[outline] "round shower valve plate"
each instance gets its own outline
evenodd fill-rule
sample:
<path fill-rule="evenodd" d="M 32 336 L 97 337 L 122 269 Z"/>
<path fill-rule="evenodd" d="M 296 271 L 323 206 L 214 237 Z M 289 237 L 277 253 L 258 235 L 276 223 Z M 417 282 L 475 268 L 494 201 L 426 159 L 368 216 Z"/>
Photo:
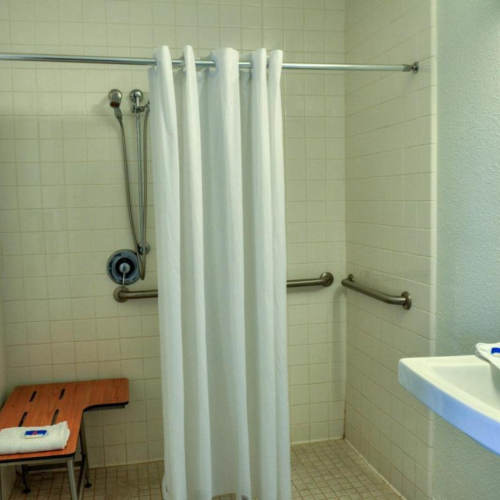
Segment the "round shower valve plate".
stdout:
<path fill-rule="evenodd" d="M 107 268 L 108 276 L 115 282 L 120 285 L 127 285 L 137 282 L 140 276 L 139 271 L 138 257 L 136 253 L 127 249 L 120 250 L 111 255 L 107 264 Z"/>

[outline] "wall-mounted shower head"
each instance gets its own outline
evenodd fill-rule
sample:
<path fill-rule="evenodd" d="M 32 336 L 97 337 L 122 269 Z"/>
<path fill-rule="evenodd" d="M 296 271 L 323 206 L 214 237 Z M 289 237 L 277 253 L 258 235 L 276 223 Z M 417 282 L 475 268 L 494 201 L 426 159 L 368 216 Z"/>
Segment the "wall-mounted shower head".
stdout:
<path fill-rule="evenodd" d="M 122 117 L 122 113 L 120 108 L 122 96 L 122 93 L 117 89 L 112 89 L 108 94 L 109 101 L 110 105 L 114 110 L 116 118 L 120 120 Z"/>

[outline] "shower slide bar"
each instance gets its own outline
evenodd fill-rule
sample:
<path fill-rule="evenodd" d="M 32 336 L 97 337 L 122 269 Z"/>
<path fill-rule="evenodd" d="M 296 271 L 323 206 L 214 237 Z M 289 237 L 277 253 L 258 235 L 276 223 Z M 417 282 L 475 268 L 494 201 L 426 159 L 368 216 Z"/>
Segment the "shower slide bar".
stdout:
<path fill-rule="evenodd" d="M 401 296 L 393 296 L 384 293 L 356 283 L 352 274 L 349 274 L 349 276 L 341 282 L 343 286 L 370 297 L 388 304 L 402 306 L 405 310 L 409 310 L 412 305 L 412 300 L 410 294 L 406 291 L 401 294 Z"/>
<path fill-rule="evenodd" d="M 158 290 L 152 290 L 130 291 L 126 286 L 121 286 L 116 288 L 113 295 L 116 301 L 121 302 L 125 302 L 128 300 L 133 299 L 154 298 L 158 297 Z M 328 287 L 332 285 L 334 281 L 334 276 L 329 272 L 323 272 L 319 278 L 313 279 L 309 279 L 287 280 L 287 288 L 318 286 Z"/>
<path fill-rule="evenodd" d="M 153 58 L 145 58 L 98 56 L 56 55 L 46 54 L 0 53 L 0 61 L 17 61 L 79 63 L 104 64 L 130 65 L 145 66 L 155 66 L 157 61 Z M 410 72 L 417 73 L 420 65 L 416 62 L 412 64 L 391 65 L 375 64 L 335 64 L 313 63 L 283 63 L 282 69 L 287 70 L 322 70 L 345 71 L 381 71 Z M 217 66 L 215 62 L 211 60 L 196 60 L 195 63 L 197 67 L 212 67 Z M 173 67 L 184 67 L 184 60 L 180 59 L 175 59 L 171 61 Z M 252 68 L 252 63 L 247 61 L 239 61 L 239 68 Z"/>

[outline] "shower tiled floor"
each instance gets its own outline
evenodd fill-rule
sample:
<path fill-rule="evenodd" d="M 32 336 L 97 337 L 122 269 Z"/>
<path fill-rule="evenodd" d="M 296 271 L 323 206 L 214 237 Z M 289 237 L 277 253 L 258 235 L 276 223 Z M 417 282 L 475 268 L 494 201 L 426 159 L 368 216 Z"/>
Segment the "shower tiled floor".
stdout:
<path fill-rule="evenodd" d="M 388 485 L 345 440 L 336 440 L 296 446 L 292 446 L 292 481 L 293 485 L 292 498 L 306 500 L 363 500 L 367 499 L 390 500 L 397 500 L 401 498 Z"/>
<path fill-rule="evenodd" d="M 396 500 L 400 498 L 367 464 L 344 440 L 292 446 L 292 475 L 293 485 L 292 500 L 363 500 L 367 499 L 388 500 Z M 160 489 L 163 465 L 161 462 L 144 464 L 93 469 L 91 473 L 92 487 L 85 491 L 84 498 L 98 500 L 161 500 L 161 493 Z M 26 495 L 21 492 L 23 488 L 19 477 L 10 496 L 11 500 L 29 499 L 46 500 L 70 500 L 67 475 L 61 472 L 31 474 L 31 493 Z M 213 500 L 231 500 L 235 498 L 230 495 L 224 495 Z"/>

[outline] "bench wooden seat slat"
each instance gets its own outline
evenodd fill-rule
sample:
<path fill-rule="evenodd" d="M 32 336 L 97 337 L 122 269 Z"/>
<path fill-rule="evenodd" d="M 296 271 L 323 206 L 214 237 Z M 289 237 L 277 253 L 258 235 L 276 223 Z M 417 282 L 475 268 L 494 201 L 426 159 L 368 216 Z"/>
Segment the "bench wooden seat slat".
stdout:
<path fill-rule="evenodd" d="M 70 429 L 70 437 L 65 449 L 55 451 L 9 455 L 0 455 L 0 463 L 31 460 L 68 457 L 76 454 L 81 423 L 84 411 L 91 408 L 121 406 L 128 404 L 128 379 L 112 379 L 104 380 L 22 386 L 15 388 L 0 413 L 0 429 L 20 426 L 19 425 L 25 413 L 23 427 L 32 427 L 45 426 L 60 422 L 67 421 Z M 56 410 L 58 410 L 57 419 L 53 422 Z"/>
<path fill-rule="evenodd" d="M 23 395 L 25 399 L 24 410 L 27 414 L 23 423 L 23 427 L 51 425 L 53 415 L 58 405 L 58 400 L 60 391 L 58 387 L 44 386 L 38 386 L 32 390 L 29 390 L 29 385 L 27 390 L 23 391 Z M 36 394 L 31 402 L 31 397 L 36 389 Z M 0 426 L 1 424 L 1 412 L 0 414 Z"/>

